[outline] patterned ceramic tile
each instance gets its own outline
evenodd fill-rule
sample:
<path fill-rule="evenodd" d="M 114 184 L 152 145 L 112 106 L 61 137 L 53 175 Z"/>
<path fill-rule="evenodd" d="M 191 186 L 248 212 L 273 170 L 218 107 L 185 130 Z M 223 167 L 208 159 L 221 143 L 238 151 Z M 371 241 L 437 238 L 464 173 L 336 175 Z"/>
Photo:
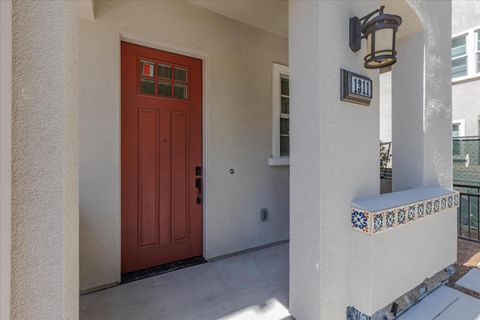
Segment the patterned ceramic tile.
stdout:
<path fill-rule="evenodd" d="M 413 206 L 409 206 L 408 209 L 407 217 L 408 221 L 412 221 L 416 219 L 416 209 L 415 205 L 411 205 Z"/>
<path fill-rule="evenodd" d="M 406 208 L 399 208 L 397 214 L 397 221 L 399 225 L 402 224 L 406 223 L 407 221 Z"/>
<path fill-rule="evenodd" d="M 369 214 L 368 212 L 355 209 L 353 209 L 352 212 L 352 224 L 353 228 L 361 231 L 365 233 L 369 233 L 368 222 L 369 224 Z"/>
<path fill-rule="evenodd" d="M 394 210 L 391 210 L 386 212 L 386 228 L 392 228 L 396 225 L 396 221 L 395 216 L 396 215 Z"/>
<path fill-rule="evenodd" d="M 441 210 L 445 210 L 447 206 L 447 197 L 443 197 L 442 199 L 441 197 Z"/>
<path fill-rule="evenodd" d="M 425 204 L 422 202 L 417 205 L 417 214 L 418 218 L 423 218 L 425 215 Z"/>
<path fill-rule="evenodd" d="M 384 228 L 385 223 L 384 220 L 384 215 L 382 211 L 381 213 L 377 213 L 373 215 L 373 224 L 372 233 L 376 233 L 381 232 Z"/>
<path fill-rule="evenodd" d="M 426 216 L 427 215 L 431 215 L 433 211 L 433 201 L 427 201 L 425 207 Z"/>
<path fill-rule="evenodd" d="M 440 210 L 440 199 L 435 199 L 433 203 L 434 213 L 438 213 Z"/>
<path fill-rule="evenodd" d="M 425 217 L 436 214 L 450 208 L 459 206 L 459 195 L 457 192 L 453 192 L 445 196 L 428 199 L 396 208 L 392 208 L 384 211 L 370 212 L 360 209 L 353 208 L 351 219 L 353 229 L 369 235 L 387 231 L 401 225 L 406 224 Z"/>

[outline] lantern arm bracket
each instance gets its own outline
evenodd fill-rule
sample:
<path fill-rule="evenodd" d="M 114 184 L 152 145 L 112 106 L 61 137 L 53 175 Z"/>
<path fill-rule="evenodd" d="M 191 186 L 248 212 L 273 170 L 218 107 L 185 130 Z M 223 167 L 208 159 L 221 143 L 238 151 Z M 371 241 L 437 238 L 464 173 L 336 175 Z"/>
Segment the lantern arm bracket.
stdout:
<path fill-rule="evenodd" d="M 371 17 L 377 13 L 382 14 L 383 14 L 385 6 L 382 6 L 378 9 L 377 9 L 374 11 L 359 19 L 362 23 L 362 27 L 366 24 Z"/>
<path fill-rule="evenodd" d="M 361 40 L 366 38 L 366 35 L 362 31 L 364 27 L 375 14 L 379 13 L 380 15 L 383 14 L 385 5 L 381 7 L 370 13 L 360 18 L 355 16 L 350 19 L 350 37 L 349 44 L 352 51 L 357 52 L 361 47 Z"/>

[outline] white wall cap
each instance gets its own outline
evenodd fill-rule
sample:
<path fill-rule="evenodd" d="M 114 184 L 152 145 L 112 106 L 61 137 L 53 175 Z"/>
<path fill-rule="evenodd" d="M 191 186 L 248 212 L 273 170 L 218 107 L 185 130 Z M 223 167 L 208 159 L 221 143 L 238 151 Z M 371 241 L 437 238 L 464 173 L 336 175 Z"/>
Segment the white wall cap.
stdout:
<path fill-rule="evenodd" d="M 376 212 L 399 207 L 413 203 L 447 195 L 455 193 L 455 191 L 449 189 L 438 187 L 430 187 L 426 188 L 418 188 L 384 194 L 377 196 L 353 200 L 352 207 L 370 212 Z"/>

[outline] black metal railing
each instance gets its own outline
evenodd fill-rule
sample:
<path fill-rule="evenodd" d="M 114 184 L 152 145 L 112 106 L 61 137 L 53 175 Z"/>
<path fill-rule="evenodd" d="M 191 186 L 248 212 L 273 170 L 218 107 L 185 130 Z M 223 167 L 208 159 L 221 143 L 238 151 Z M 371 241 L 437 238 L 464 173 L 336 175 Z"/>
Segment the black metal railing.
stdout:
<path fill-rule="evenodd" d="M 461 184 L 454 184 L 454 189 L 460 193 L 460 197 L 459 206 L 457 210 L 458 218 L 457 232 L 458 238 L 471 241 L 480 242 L 480 187 L 476 186 Z"/>
<path fill-rule="evenodd" d="M 380 175 L 381 179 L 385 179 L 390 180 L 392 179 L 392 162 L 391 164 L 392 156 L 392 143 L 390 142 L 380 142 Z"/>

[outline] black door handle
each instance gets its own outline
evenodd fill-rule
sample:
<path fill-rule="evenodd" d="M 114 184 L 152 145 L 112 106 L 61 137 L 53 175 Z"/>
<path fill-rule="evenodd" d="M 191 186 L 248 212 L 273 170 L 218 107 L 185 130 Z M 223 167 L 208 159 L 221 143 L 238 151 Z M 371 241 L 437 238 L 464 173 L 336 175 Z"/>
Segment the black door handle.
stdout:
<path fill-rule="evenodd" d="M 195 187 L 197 188 L 198 192 L 196 200 L 197 205 L 202 203 L 202 178 L 197 177 L 195 180 Z"/>

